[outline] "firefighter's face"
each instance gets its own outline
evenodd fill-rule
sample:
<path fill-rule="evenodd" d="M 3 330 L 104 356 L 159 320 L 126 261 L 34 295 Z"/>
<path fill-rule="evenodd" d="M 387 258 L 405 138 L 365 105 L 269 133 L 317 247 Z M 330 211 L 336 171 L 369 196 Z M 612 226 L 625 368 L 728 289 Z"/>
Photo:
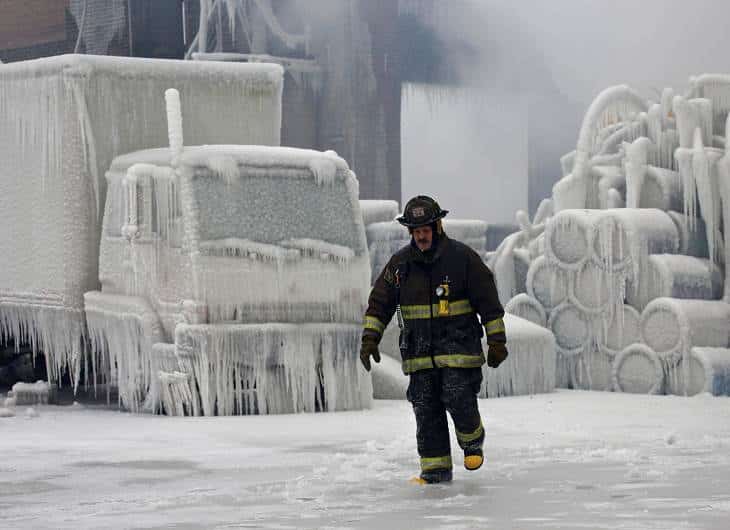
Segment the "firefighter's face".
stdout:
<path fill-rule="evenodd" d="M 433 235 L 432 227 L 428 225 L 425 226 L 414 228 L 412 233 L 417 247 L 423 252 L 427 251 L 431 248 Z"/>

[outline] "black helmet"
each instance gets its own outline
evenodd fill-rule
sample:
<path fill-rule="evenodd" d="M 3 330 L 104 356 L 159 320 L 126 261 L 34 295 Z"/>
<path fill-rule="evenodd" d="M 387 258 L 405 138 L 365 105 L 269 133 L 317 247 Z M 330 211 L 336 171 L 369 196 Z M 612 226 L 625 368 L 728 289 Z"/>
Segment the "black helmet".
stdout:
<path fill-rule="evenodd" d="M 428 225 L 433 223 L 444 217 L 448 214 L 448 210 L 442 210 L 435 200 L 427 196 L 419 195 L 409 200 L 404 208 L 403 215 L 396 219 L 399 223 L 409 228 L 415 228 Z"/>

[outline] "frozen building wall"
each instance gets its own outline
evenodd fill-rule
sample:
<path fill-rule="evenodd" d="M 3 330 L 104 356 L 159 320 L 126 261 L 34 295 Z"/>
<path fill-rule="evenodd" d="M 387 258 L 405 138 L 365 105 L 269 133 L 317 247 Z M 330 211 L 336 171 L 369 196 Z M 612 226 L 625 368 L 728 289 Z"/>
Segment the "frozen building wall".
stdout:
<path fill-rule="evenodd" d="M 193 143 L 252 143 L 278 145 L 280 137 L 282 69 L 273 65 L 195 64 L 188 62 L 85 56 L 62 56 L 0 66 L 0 150 L 3 162 L 0 172 L 0 214 L 4 228 L 0 233 L 0 270 L 0 324 L 3 334 L 28 343 L 48 354 L 49 377 L 55 379 L 65 365 L 73 365 L 72 375 L 77 371 L 83 334 L 83 292 L 97 288 L 101 210 L 106 192 L 104 173 L 116 155 L 144 147 L 168 145 L 163 93 L 172 85 L 184 92 L 183 109 L 187 123 L 186 141 Z"/>
<path fill-rule="evenodd" d="M 282 139 L 287 145 L 337 151 L 360 177 L 360 196 L 365 199 L 401 199 L 400 107 L 401 87 L 398 46 L 398 3 L 387 0 L 316 0 L 306 3 L 290 3 L 267 0 L 215 2 L 211 0 L 194 0 L 187 3 L 193 23 L 188 26 L 196 36 L 188 52 L 189 58 L 256 61 L 269 60 L 281 63 L 287 72 L 284 105 L 285 109 Z M 229 53 L 240 55 L 224 57 Z"/>

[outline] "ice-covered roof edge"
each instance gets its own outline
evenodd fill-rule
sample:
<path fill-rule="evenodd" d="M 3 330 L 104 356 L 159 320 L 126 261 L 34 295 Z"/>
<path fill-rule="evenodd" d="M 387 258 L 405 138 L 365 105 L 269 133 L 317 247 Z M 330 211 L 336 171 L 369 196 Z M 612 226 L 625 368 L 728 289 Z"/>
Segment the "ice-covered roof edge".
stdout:
<path fill-rule="evenodd" d="M 252 80 L 277 89 L 283 85 L 284 68 L 278 64 L 264 63 L 243 63 L 207 61 L 195 62 L 180 60 L 139 58 L 112 56 L 99 56 L 79 54 L 67 54 L 5 64 L 0 71 L 0 77 L 27 78 L 34 78 L 55 74 L 62 71 L 81 76 L 87 75 L 90 70 L 108 72 L 118 77 L 167 77 L 179 79 L 207 77 L 213 74 L 221 81 Z"/>

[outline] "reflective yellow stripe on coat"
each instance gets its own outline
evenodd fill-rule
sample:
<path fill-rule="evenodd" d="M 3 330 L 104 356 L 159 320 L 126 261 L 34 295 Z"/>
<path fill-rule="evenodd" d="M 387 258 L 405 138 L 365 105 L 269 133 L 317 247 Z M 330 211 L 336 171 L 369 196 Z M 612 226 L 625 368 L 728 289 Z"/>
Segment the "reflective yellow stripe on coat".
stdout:
<path fill-rule="evenodd" d="M 425 305 L 405 305 L 401 306 L 402 315 L 405 320 L 410 320 L 448 317 L 466 315 L 474 312 L 468 300 L 464 299 L 454 301 L 449 303 L 449 311 L 448 315 L 439 316 L 439 304 Z"/>
<path fill-rule="evenodd" d="M 379 334 L 382 335 L 384 331 L 385 327 L 381 321 L 375 317 L 367 315 L 365 314 L 363 328 L 375 331 Z"/>
<path fill-rule="evenodd" d="M 488 322 L 484 325 L 488 336 L 498 333 L 505 333 L 505 327 L 504 322 L 502 318 L 499 318 Z"/>

